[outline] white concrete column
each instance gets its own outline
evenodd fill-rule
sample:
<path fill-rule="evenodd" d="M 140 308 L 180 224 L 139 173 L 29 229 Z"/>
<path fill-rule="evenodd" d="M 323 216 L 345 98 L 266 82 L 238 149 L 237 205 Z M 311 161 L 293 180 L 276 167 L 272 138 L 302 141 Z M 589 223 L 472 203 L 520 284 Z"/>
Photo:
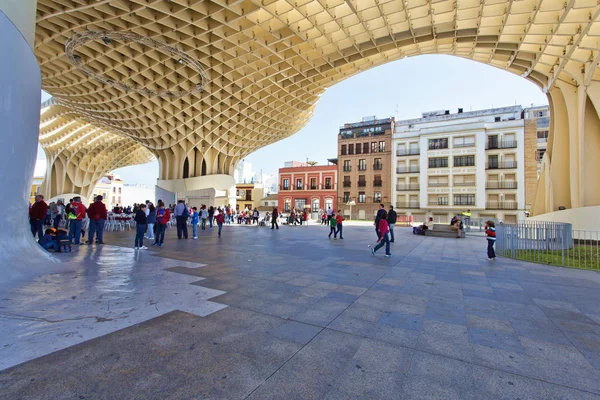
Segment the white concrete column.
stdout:
<path fill-rule="evenodd" d="M 0 232 L 0 241 L 3 245 L 0 251 L 0 273 L 4 282 L 19 276 L 24 272 L 33 272 L 36 264 L 43 262 L 47 263 L 52 257 L 33 240 L 28 221 L 28 209 L 32 178 L 36 159 L 39 128 L 41 92 L 41 77 L 39 67 L 32 49 L 35 25 L 36 0 L 0 0 L 0 49 L 2 49 L 2 61 L 0 65 L 0 125 L 2 129 L 0 137 L 0 179 L 2 183 L 3 216 L 4 221 L 3 228 Z"/>

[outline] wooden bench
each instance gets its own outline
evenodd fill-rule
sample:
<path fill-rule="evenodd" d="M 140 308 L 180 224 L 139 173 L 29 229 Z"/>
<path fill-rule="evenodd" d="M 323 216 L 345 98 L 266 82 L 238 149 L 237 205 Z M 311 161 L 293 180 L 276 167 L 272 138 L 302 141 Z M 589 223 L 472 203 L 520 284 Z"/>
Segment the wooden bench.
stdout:
<path fill-rule="evenodd" d="M 425 231 L 425 236 L 446 237 L 453 238 L 457 238 L 457 232 L 452 230 L 450 225 L 445 223 L 444 224 L 440 223 L 434 225 L 433 229 L 429 229 Z M 463 230 L 461 238 L 465 238 L 465 234 Z"/>

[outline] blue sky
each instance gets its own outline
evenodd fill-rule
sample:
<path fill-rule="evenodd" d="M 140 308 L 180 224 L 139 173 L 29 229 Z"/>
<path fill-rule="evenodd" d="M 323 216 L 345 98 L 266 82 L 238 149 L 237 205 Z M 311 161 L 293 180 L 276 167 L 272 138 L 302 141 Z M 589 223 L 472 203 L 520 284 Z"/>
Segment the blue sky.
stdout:
<path fill-rule="evenodd" d="M 335 158 L 337 154 L 337 135 L 339 127 L 345 123 L 360 121 L 363 116 L 375 115 L 379 118 L 394 116 L 397 120 L 419 117 L 423 111 L 446 109 L 455 113 L 459 107 L 466 111 L 513 105 L 547 104 L 547 99 L 540 89 L 525 79 L 505 71 L 469 60 L 443 55 L 426 55 L 396 61 L 361 73 L 327 89 L 318 102 L 313 118 L 302 130 L 290 137 L 263 148 L 248 156 L 246 160 L 252 163 L 254 171 L 262 169 L 264 173 L 276 173 L 285 161 L 296 160 L 303 161 L 307 159 L 321 163 L 326 163 L 327 158 Z M 117 170 L 126 183 L 142 183 L 150 186 L 155 184 L 158 173 L 158 162 L 124 168 Z"/>

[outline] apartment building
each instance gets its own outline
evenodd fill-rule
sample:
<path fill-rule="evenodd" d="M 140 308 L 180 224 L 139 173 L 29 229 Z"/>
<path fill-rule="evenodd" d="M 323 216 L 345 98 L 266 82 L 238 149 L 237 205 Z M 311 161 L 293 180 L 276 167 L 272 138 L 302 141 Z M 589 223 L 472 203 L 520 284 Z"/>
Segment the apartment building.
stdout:
<path fill-rule="evenodd" d="M 455 215 L 470 209 L 474 218 L 496 218 L 507 223 L 525 219 L 525 212 L 535 192 L 537 162 L 533 153 L 526 157 L 524 148 L 536 146 L 536 125 L 534 120 L 526 120 L 522 106 L 515 106 L 466 112 L 461 109 L 452 114 L 447 110 L 423 113 L 421 118 L 400 121 L 396 122 L 393 136 L 392 175 L 392 196 L 399 214 L 413 215 L 416 221 L 423 221 L 428 217 L 433 217 L 436 222 L 447 222 Z"/>
<path fill-rule="evenodd" d="M 549 134 L 550 118 L 549 105 L 533 106 L 532 104 L 531 107 L 525 108 L 525 118 L 534 121 L 536 125 L 536 138 L 537 136 L 535 151 L 535 158 L 538 163 L 537 174 L 539 176 L 542 160 L 547 148 L 548 138 Z"/>
<path fill-rule="evenodd" d="M 391 185 L 391 145 L 395 122 L 394 118 L 378 119 L 374 116 L 363 118 L 361 122 L 344 124 L 339 130 L 338 139 L 338 166 L 339 176 L 341 181 L 338 186 L 338 196 L 344 215 L 353 219 L 370 219 L 375 215 L 380 203 L 390 203 Z"/>
<path fill-rule="evenodd" d="M 337 205 L 337 194 L 338 168 L 335 164 L 335 159 L 331 159 L 331 165 L 311 165 L 296 161 L 286 162 L 284 168 L 279 168 L 279 177 L 278 206 L 280 212 L 288 212 L 293 209 L 300 210 L 304 210 L 313 214 L 312 217 L 316 219 L 319 209 L 327 210 L 330 206 L 333 210 Z"/>

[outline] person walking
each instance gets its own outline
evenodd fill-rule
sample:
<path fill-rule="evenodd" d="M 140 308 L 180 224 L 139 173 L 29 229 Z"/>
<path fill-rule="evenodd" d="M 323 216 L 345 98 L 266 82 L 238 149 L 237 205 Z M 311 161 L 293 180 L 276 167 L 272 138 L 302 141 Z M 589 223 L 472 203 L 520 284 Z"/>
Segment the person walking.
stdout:
<path fill-rule="evenodd" d="M 219 210 L 215 219 L 218 226 L 218 236 L 220 237 L 221 235 L 223 224 L 225 221 L 225 214 L 223 210 Z"/>
<path fill-rule="evenodd" d="M 334 218 L 335 211 L 334 213 L 334 211 L 330 206 L 327 211 L 327 222 L 329 223 L 332 218 Z"/>
<path fill-rule="evenodd" d="M 334 240 L 337 240 L 337 235 L 339 234 L 341 240 L 343 240 L 343 230 L 342 232 L 344 218 L 341 212 L 341 210 L 337 210 L 337 215 L 333 218 L 336 222 L 336 226 L 337 228 L 335 233 L 334 234 Z"/>
<path fill-rule="evenodd" d="M 176 218 L 177 230 L 177 236 L 179 240 L 183 237 L 188 240 L 187 219 L 189 215 L 189 212 L 185 203 L 184 200 L 179 200 L 175 208 L 174 213 Z"/>
<path fill-rule="evenodd" d="M 334 239 L 336 235 L 336 232 L 337 222 L 335 218 L 330 218 L 332 219 L 329 219 L 330 232 L 328 236 L 330 239 L 331 237 L 331 235 L 334 234 Z"/>
<path fill-rule="evenodd" d="M 193 239 L 198 239 L 198 233 L 199 215 L 197 207 L 193 206 L 195 207 L 192 207 L 192 216 L 191 220 L 193 235 Z"/>
<path fill-rule="evenodd" d="M 143 250 L 148 248 L 143 244 L 144 235 L 147 227 L 146 204 L 141 203 L 136 211 L 134 219 L 136 223 L 135 250 L 141 249 Z"/>
<path fill-rule="evenodd" d="M 274 208 L 272 212 L 272 218 L 271 225 L 272 225 L 271 229 L 273 229 L 276 227 L 277 231 L 279 228 L 279 226 L 277 221 L 279 216 L 278 209 L 279 208 L 275 207 Z"/>
<path fill-rule="evenodd" d="M 81 202 L 81 197 L 78 196 L 73 198 L 73 201 L 71 205 L 70 221 L 69 232 L 69 240 L 77 245 L 83 244 L 80 241 L 81 236 L 82 222 L 86 214 L 86 208 Z"/>
<path fill-rule="evenodd" d="M 97 244 L 103 244 L 103 236 L 105 221 L 107 218 L 107 210 L 105 205 L 102 201 L 104 196 L 98 195 L 96 198 L 94 203 L 88 208 L 87 213 L 90 220 L 87 244 L 90 245 L 94 243 L 94 236 L 96 233 Z"/>
<path fill-rule="evenodd" d="M 62 210 L 60 206 L 61 203 L 59 199 L 58 203 L 52 202 L 49 204 L 49 208 L 51 216 L 51 222 L 53 229 L 57 229 L 62 218 Z"/>
<path fill-rule="evenodd" d="M 377 212 L 374 223 L 375 229 L 378 239 L 382 236 L 381 235 L 379 229 L 379 223 L 382 217 L 382 216 L 385 212 L 385 208 L 384 204 L 380 204 L 379 206 L 379 210 Z"/>
<path fill-rule="evenodd" d="M 389 208 L 388 215 L 387 219 L 389 228 L 390 236 L 390 243 L 394 243 L 395 239 L 394 234 L 394 228 L 397 221 L 397 214 L 394 209 L 393 205 L 390 205 Z"/>
<path fill-rule="evenodd" d="M 33 236 L 35 238 L 37 232 L 38 240 L 44 236 L 44 224 L 48 210 L 48 206 L 44 200 L 44 195 L 36 195 L 35 202 L 31 207 L 29 211 L 30 225 Z"/>
<path fill-rule="evenodd" d="M 208 210 L 208 216 L 209 226 L 212 230 L 213 226 L 213 221 L 215 212 L 215 208 L 212 206 L 210 206 Z"/>
<path fill-rule="evenodd" d="M 494 246 L 496 239 L 496 233 L 495 224 L 492 220 L 488 220 L 484 228 L 488 245 L 487 248 L 487 260 L 495 260 L 496 256 Z"/>
<path fill-rule="evenodd" d="M 148 205 L 148 209 L 149 211 L 147 217 L 147 232 L 145 237 L 150 240 L 154 240 L 155 236 L 154 231 L 154 227 L 156 223 L 156 209 L 152 202 L 151 201 Z"/>
<path fill-rule="evenodd" d="M 205 205 L 203 205 L 202 204 L 200 213 L 201 225 L 201 229 L 204 230 L 206 229 L 206 225 L 208 216 L 208 212 Z"/>
<path fill-rule="evenodd" d="M 260 215 L 258 210 L 257 209 L 257 208 L 254 208 L 252 216 L 253 220 L 252 223 L 255 224 L 255 222 L 258 226 L 259 218 Z"/>
<path fill-rule="evenodd" d="M 171 214 L 169 209 L 165 207 L 164 202 L 160 201 L 159 200 L 158 205 L 156 221 L 156 234 L 154 246 L 158 246 L 160 247 L 163 245 L 165 232 L 168 221 L 169 222 Z"/>
<path fill-rule="evenodd" d="M 375 256 L 376 251 L 385 245 L 386 246 L 385 253 L 385 257 L 390 257 L 391 255 L 390 251 L 389 230 L 389 225 L 387 219 L 388 216 L 384 209 L 381 220 L 380 218 L 378 229 L 380 236 L 377 241 L 378 243 L 375 247 L 369 246 L 371 253 Z"/>

